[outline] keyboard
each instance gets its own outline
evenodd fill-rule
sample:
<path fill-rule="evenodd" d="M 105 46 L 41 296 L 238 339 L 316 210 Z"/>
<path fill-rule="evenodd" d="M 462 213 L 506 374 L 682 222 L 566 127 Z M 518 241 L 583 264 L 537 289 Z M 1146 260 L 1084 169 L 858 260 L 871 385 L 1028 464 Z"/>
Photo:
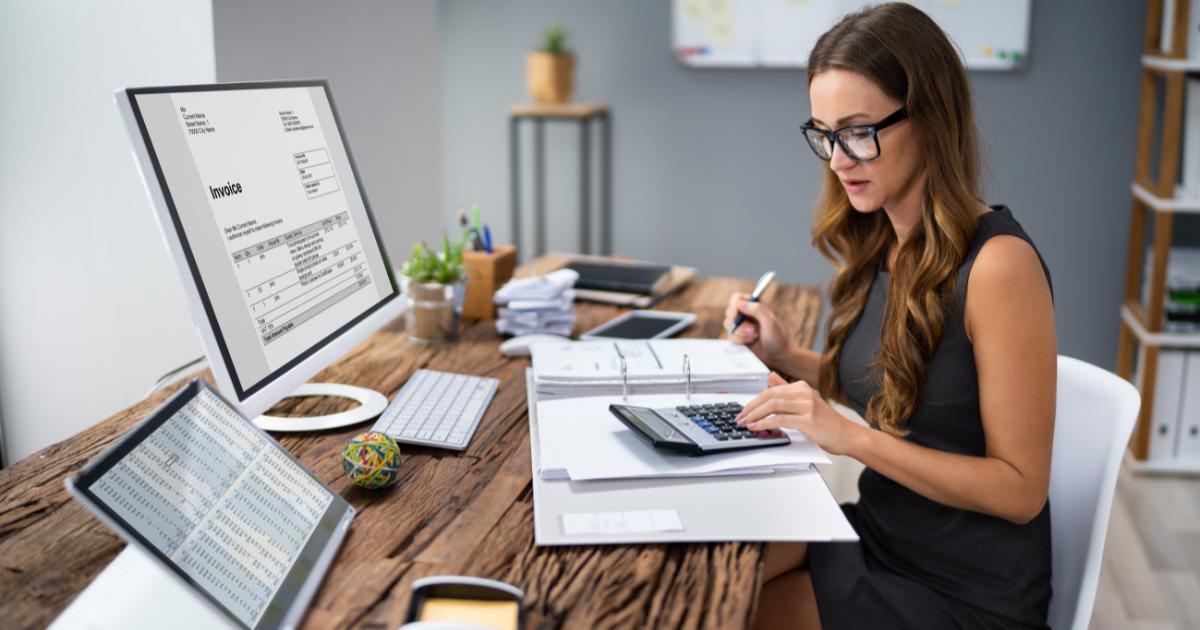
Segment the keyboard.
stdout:
<path fill-rule="evenodd" d="M 377 420 L 372 430 L 384 433 L 400 443 L 429 446 L 462 451 L 469 442 L 499 385 L 499 379 L 420 369 L 414 373 Z"/>
<path fill-rule="evenodd" d="M 623 405 L 610 405 L 610 411 L 633 432 L 656 448 L 679 451 L 694 456 L 754 448 L 788 445 L 791 439 L 781 430 L 753 431 L 737 426 L 733 419 L 742 409 L 741 405 L 731 402 L 713 404 L 689 405 L 656 409 Z"/>

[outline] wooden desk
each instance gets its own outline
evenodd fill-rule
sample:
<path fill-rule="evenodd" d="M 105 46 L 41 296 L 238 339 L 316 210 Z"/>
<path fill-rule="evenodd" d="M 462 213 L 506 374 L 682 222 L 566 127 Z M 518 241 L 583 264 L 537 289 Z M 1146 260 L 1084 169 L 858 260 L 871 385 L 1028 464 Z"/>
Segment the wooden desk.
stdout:
<path fill-rule="evenodd" d="M 343 476 L 339 456 L 348 438 L 370 427 L 367 423 L 340 431 L 276 435 L 279 441 L 360 511 L 304 622 L 307 628 L 396 628 L 405 615 L 412 580 L 431 574 L 464 574 L 502 579 L 525 589 L 527 627 L 603 628 L 608 627 L 741 627 L 751 622 L 759 584 L 761 544 L 743 543 L 537 548 L 533 544 L 530 454 L 523 372 L 530 361 L 505 359 L 497 352 L 498 339 L 491 321 L 468 324 L 457 343 L 439 346 L 416 346 L 406 341 L 399 320 L 374 335 L 313 380 L 364 385 L 393 396 L 417 367 L 493 376 L 503 381 L 468 449 L 461 453 L 406 446 L 407 459 L 398 487 L 379 493 L 356 488 Z M 0 623 L 7 628 L 45 627 L 121 549 L 124 543 L 68 496 L 62 482 L 167 398 L 177 384 L 63 442 L 45 449 L 0 472 Z M 698 281 L 660 305 L 664 309 L 696 312 L 698 320 L 684 336 L 719 337 L 724 306 L 731 291 L 750 291 L 751 280 L 716 278 Z M 794 286 L 775 286 L 766 299 L 806 346 L 812 343 L 821 307 L 818 291 Z M 579 303 L 577 331 L 586 330 L 618 314 L 616 307 Z M 335 403 L 319 398 L 283 402 L 276 409 L 327 413 Z"/>

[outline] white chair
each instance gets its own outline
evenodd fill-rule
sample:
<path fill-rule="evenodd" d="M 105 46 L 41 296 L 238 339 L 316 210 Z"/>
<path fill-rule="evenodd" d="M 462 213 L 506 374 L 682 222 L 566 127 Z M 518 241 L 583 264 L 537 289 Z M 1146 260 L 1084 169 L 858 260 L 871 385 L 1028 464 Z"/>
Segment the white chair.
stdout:
<path fill-rule="evenodd" d="M 1077 359 L 1058 356 L 1057 403 L 1049 499 L 1051 504 L 1053 593 L 1049 611 L 1049 625 L 1056 630 L 1086 630 L 1090 621 L 1099 578 L 1103 551 L 1116 483 L 1123 456 L 1140 408 L 1140 395 L 1132 385 L 1118 376 Z"/>

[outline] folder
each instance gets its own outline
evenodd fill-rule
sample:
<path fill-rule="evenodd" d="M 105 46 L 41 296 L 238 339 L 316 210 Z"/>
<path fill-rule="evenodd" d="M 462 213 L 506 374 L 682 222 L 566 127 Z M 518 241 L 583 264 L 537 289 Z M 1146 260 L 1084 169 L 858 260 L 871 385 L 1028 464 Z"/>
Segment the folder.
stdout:
<path fill-rule="evenodd" d="M 1187 355 L 1185 382 L 1183 386 L 1184 394 L 1179 416 L 1176 457 L 1178 461 L 1193 463 L 1200 462 L 1200 351 L 1189 351 Z M 1160 357 L 1167 353 L 1163 352 Z"/>

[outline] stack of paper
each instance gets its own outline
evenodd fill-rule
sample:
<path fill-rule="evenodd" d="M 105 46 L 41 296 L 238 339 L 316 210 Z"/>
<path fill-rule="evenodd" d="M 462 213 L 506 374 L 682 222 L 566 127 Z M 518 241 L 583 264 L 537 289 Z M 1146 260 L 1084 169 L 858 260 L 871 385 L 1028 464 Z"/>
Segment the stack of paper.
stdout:
<path fill-rule="evenodd" d="M 573 287 L 578 277 L 578 272 L 562 269 L 545 275 L 512 280 L 495 292 L 494 302 L 500 306 L 497 327 L 498 332 L 511 335 L 550 334 L 569 336 L 576 318 Z"/>
<path fill-rule="evenodd" d="M 609 404 L 622 402 L 621 396 L 536 402 L 540 469 L 536 471 L 543 480 L 568 479 L 575 481 L 606 479 L 760 474 L 807 469 L 813 463 L 829 463 L 828 455 L 798 432 L 786 430 L 793 443 L 786 446 L 752 449 L 694 457 L 653 447 L 616 419 L 608 409 Z M 625 403 L 654 408 L 673 407 L 685 399 L 679 395 L 632 396 Z M 744 404 L 751 399 L 751 395 L 727 395 L 699 394 L 692 397 L 692 404 L 732 401 Z"/>
<path fill-rule="evenodd" d="M 767 387 L 768 368 L 746 347 L 719 340 L 683 339 L 659 339 L 655 340 L 597 340 L 562 343 L 535 343 L 532 348 L 533 374 L 539 398 L 544 401 L 558 398 L 615 395 L 686 394 L 689 380 L 691 392 L 756 394 Z"/>

